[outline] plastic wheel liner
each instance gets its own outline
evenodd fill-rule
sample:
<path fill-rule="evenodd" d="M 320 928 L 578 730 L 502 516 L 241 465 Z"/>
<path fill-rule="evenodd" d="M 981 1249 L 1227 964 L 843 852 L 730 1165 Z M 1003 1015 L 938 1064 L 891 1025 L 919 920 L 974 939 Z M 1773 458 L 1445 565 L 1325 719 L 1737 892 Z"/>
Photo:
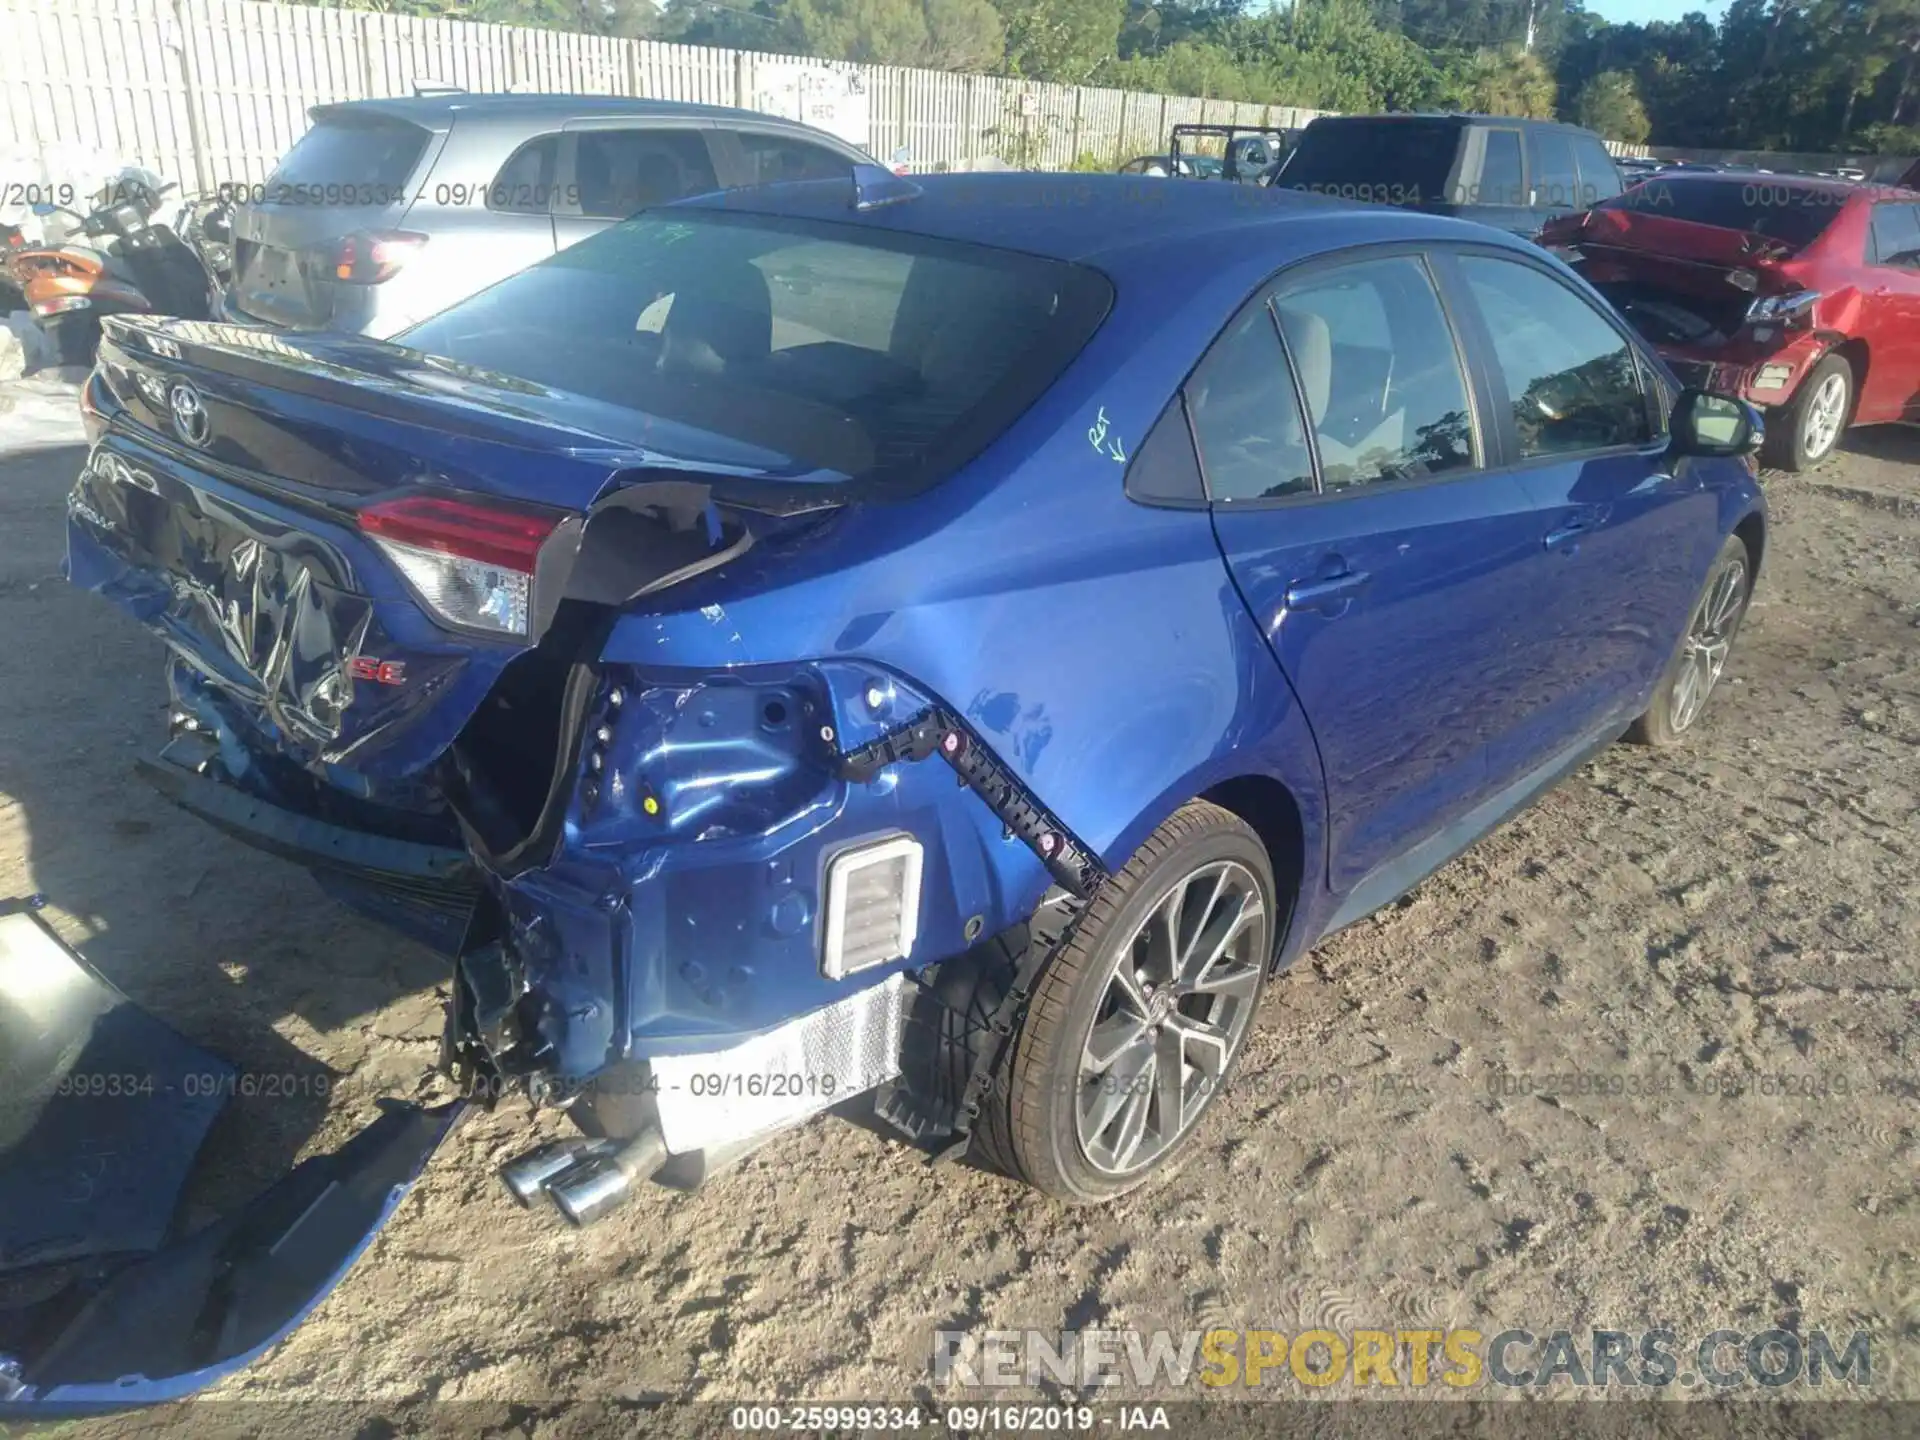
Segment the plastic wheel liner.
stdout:
<path fill-rule="evenodd" d="M 393 1104 L 335 1152 L 306 1159 L 246 1206 L 183 1238 L 172 1238 L 171 1221 L 203 1140 L 222 1107 L 234 1069 L 139 1008 L 87 966 L 31 911 L 12 904 L 0 912 L 0 1417 L 38 1418 L 175 1400 L 243 1367 L 292 1330 L 337 1284 L 394 1210 L 463 1111 L 462 1101 L 433 1108 Z"/>

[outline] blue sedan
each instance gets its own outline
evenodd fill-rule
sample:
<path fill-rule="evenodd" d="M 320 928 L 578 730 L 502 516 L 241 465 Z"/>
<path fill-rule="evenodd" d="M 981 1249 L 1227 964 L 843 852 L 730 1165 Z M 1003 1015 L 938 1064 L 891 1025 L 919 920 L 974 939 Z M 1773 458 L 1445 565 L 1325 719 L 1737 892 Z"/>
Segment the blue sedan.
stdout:
<path fill-rule="evenodd" d="M 641 213 L 385 342 L 161 320 L 112 320 L 85 398 L 94 445 L 70 502 L 69 576 L 128 608 L 166 641 L 172 734 L 145 773 L 182 807 L 314 871 L 334 893 L 448 953 L 447 1067 L 480 1102 L 509 1090 L 573 1106 L 591 1134 L 520 1158 L 504 1175 L 512 1194 L 584 1224 L 658 1179 L 690 1183 L 785 1127 L 860 1093 L 919 1146 L 982 1157 L 1063 1202 L 1103 1201 L 1136 1187 L 1187 1145 L 1242 1050 L 1267 980 L 1327 935 L 1383 907 L 1622 735 L 1665 745 L 1696 726 L 1738 631 L 1767 542 L 1752 410 L 1679 385 L 1616 314 L 1554 257 L 1474 224 L 1274 190 L 1016 174 L 902 179 L 864 168 L 852 178 L 729 193 Z M 232 1224 L 224 1290 L 188 1264 L 127 1290 L 117 1331 L 64 1337 L 57 1364 L 15 1371 L 27 1398 L 174 1395 L 246 1360 L 338 1279 L 455 1117 L 400 1107 L 328 1164 L 324 1226 L 293 1202 Z M 147 1326 L 138 1367 L 114 1348 L 148 1308 L 203 1323 Z M 221 1326 L 234 1295 L 252 1298 L 245 1325 Z"/>

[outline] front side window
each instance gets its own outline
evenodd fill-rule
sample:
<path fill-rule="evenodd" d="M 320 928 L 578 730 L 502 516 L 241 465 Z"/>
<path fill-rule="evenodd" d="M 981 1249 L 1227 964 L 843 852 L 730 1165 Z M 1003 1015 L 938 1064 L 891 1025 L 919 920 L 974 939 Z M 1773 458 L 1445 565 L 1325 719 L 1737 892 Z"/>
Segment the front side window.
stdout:
<path fill-rule="evenodd" d="M 1875 264 L 1913 266 L 1920 263 L 1920 208 L 1905 202 L 1884 202 L 1873 205 L 1871 227 Z"/>
<path fill-rule="evenodd" d="M 1471 294 L 1484 319 L 1507 393 L 1523 459 L 1647 443 L 1651 437 L 1648 410 L 1637 366 L 1628 344 L 1587 300 L 1551 276 L 1520 263 L 1479 256 L 1462 256 L 1459 262 Z"/>
<path fill-rule="evenodd" d="M 1405 256 L 1348 265 L 1283 287 L 1273 303 L 1307 407 L 1319 455 L 1323 488 L 1329 493 L 1376 482 L 1422 478 L 1471 467 L 1476 463 L 1470 404 L 1452 332 L 1424 264 Z"/>
<path fill-rule="evenodd" d="M 690 208 L 651 212 L 609 227 L 394 337 L 399 344 L 456 362 L 626 408 L 658 420 L 661 448 L 683 443 L 708 456 L 725 451 L 747 466 L 772 466 L 878 489 L 911 488 L 938 478 L 984 447 L 1052 384 L 1103 321 L 1113 296 L 1109 282 L 1087 267 L 984 247 L 846 225 Z"/>
<path fill-rule="evenodd" d="M 578 131 L 575 170 L 580 214 L 598 218 L 622 218 L 647 207 L 714 190 L 718 186 L 704 137 L 696 130 L 653 129 Z"/>
<path fill-rule="evenodd" d="M 1313 492 L 1312 464 L 1301 416 L 1271 312 L 1263 303 L 1243 308 L 1214 343 L 1188 382 L 1185 393 L 1194 436 L 1199 448 L 1209 496 L 1216 501 L 1270 499 Z"/>

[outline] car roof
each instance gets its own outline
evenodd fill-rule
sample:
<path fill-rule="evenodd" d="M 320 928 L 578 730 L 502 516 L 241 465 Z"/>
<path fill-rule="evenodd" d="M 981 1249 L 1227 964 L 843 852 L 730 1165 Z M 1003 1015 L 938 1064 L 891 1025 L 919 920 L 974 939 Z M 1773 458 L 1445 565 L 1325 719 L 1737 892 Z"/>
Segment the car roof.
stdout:
<path fill-rule="evenodd" d="M 1309 122 L 1309 127 L 1324 125 L 1329 127 L 1419 121 L 1444 121 L 1458 124 L 1487 123 L 1510 127 L 1560 130 L 1590 135 L 1596 133 L 1584 127 L 1558 120 L 1457 111 L 1409 111 L 1372 114 L 1320 116 Z"/>
<path fill-rule="evenodd" d="M 530 123 L 607 116 L 670 119 L 702 118 L 810 129 L 795 121 L 733 107 L 628 97 L 543 93 L 485 93 L 449 92 L 413 96 L 351 101 L 316 105 L 309 112 L 311 119 L 352 114 L 387 115 L 429 128 L 443 127 L 460 115 L 524 120 Z"/>
<path fill-rule="evenodd" d="M 916 176 L 917 197 L 859 212 L 852 208 L 849 181 L 815 180 L 715 193 L 678 202 L 674 208 L 716 209 L 819 220 L 983 245 L 1097 266 L 1120 280 L 1128 272 L 1165 278 L 1167 268 L 1204 247 L 1212 264 L 1224 265 L 1243 258 L 1277 268 L 1288 260 L 1369 241 L 1445 239 L 1525 244 L 1474 223 L 1278 188 L 1224 185 L 1176 187 L 1142 176 L 1088 173 L 983 172 Z"/>

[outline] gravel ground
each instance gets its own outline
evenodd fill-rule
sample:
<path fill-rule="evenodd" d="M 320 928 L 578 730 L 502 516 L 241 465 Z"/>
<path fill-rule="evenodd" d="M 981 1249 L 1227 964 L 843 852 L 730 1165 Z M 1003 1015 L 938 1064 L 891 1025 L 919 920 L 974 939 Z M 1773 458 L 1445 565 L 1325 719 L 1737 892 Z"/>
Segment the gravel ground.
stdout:
<path fill-rule="evenodd" d="M 1699 733 L 1671 752 L 1617 747 L 1380 917 L 1323 946 L 1274 986 L 1240 1075 L 1179 1170 L 1108 1210 L 1068 1211 L 967 1167 L 929 1169 L 884 1136 L 831 1115 L 778 1140 L 694 1197 L 656 1191 L 587 1233 L 510 1206 L 492 1171 L 554 1125 L 511 1103 L 461 1129 L 359 1267 L 289 1341 L 216 1392 L 229 1398 L 345 1400 L 405 1420 L 433 1400 L 513 1402 L 504 1425 L 560 1434 L 547 1406 L 565 1400 L 927 1397 L 931 1330 L 1022 1327 L 1562 1327 L 1870 1331 L 1875 1394 L 1920 1400 L 1920 1166 L 1916 1166 L 1920 924 L 1920 486 L 1920 434 L 1879 432 L 1811 480 L 1773 479 L 1774 545 L 1741 642 Z M 379 1094 L 433 1094 L 440 962 L 335 909 L 300 871 L 242 848 L 148 794 L 128 773 L 163 725 L 158 648 L 128 620 L 60 582 L 61 499 L 79 458 L 71 447 L 0 460 L 0 716 L 0 896 L 44 890 L 57 929 L 138 1002 L 253 1073 L 335 1078 L 331 1098 L 239 1099 L 216 1129 L 187 1217 L 200 1220 L 365 1123 Z M 1556 1079 L 1554 1095 L 1526 1094 L 1503 1074 Z"/>

